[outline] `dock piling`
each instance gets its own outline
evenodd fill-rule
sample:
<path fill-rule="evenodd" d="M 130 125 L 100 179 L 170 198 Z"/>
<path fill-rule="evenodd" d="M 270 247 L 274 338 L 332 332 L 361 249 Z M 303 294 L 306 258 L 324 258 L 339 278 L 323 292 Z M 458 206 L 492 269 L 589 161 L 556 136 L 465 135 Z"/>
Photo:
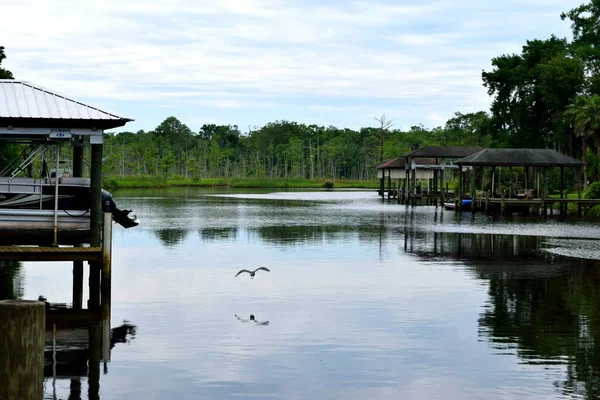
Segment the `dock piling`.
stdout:
<path fill-rule="evenodd" d="M 39 400 L 43 397 L 44 362 L 45 314 L 46 308 L 44 302 L 23 300 L 5 300 L 0 302 L 0 399 Z"/>

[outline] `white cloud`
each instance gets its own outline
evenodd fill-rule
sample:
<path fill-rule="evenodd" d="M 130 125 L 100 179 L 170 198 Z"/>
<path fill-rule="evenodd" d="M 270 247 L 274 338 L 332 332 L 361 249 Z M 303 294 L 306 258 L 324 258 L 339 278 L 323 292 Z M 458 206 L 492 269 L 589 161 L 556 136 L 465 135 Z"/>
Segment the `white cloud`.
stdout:
<path fill-rule="evenodd" d="M 223 109 L 237 109 L 235 125 L 262 124 L 282 117 L 306 114 L 317 107 L 337 107 L 339 112 L 315 123 L 356 127 L 370 122 L 357 120 L 356 107 L 366 107 L 365 114 L 374 115 L 385 109 L 391 109 L 390 117 L 403 117 L 405 109 L 419 110 L 420 114 L 411 113 L 409 124 L 428 121 L 428 115 L 451 115 L 456 111 L 468 111 L 488 108 L 489 99 L 481 82 L 481 69 L 489 69 L 491 58 L 506 52 L 518 52 L 526 39 L 568 33 L 568 23 L 560 21 L 559 13 L 578 4 L 576 0 L 541 2 L 537 0 L 496 4 L 470 0 L 459 2 L 326 1 L 312 6 L 299 1 L 259 0 L 194 1 L 190 0 L 150 1 L 62 1 L 58 2 L 9 0 L 2 8 L 9 15 L 0 26 L 0 37 L 8 55 L 5 65 L 17 76 L 98 105 L 118 105 L 117 113 L 134 117 L 139 127 L 153 128 L 135 116 L 149 103 L 170 102 L 173 106 L 168 115 L 178 115 L 184 122 L 198 113 L 193 105 L 202 105 L 205 116 Z"/>

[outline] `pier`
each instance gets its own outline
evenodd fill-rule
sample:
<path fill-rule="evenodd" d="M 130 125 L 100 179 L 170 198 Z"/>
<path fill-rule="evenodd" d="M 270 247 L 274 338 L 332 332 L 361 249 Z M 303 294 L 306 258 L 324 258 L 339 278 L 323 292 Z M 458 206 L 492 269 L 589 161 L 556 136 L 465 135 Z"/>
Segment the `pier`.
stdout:
<path fill-rule="evenodd" d="M 50 299 L 40 298 L 38 304 L 44 304 L 44 330 L 55 336 L 57 331 L 76 328 L 88 329 L 90 398 L 98 398 L 99 363 L 110 361 L 112 225 L 114 221 L 126 227 L 138 225 L 127 218 L 128 211 L 118 210 L 111 197 L 102 191 L 102 161 L 104 130 L 123 126 L 132 119 L 117 116 L 28 82 L 11 80 L 0 80 L 0 140 L 2 144 L 19 145 L 22 151 L 18 158 L 8 165 L 1 165 L 0 200 L 0 261 L 43 261 L 72 263 L 73 274 L 71 307 L 55 307 Z M 6 388 L 8 394 L 0 390 L 0 397 L 9 395 L 29 400 L 30 393 L 16 393 L 9 390 L 20 390 L 14 382 L 21 381 L 31 374 L 30 385 L 42 385 L 35 372 L 39 366 L 36 362 L 27 362 L 27 368 L 12 368 L 4 364 L 5 373 L 0 375 L 0 388 Z M 89 272 L 87 305 L 83 298 L 83 280 L 85 262 Z M 72 162 L 72 171 L 65 172 L 61 165 L 61 157 Z M 0 351 L 10 353 L 13 349 L 0 347 Z M 15 355 L 13 362 L 26 364 Z M 70 155 L 63 152 L 65 147 L 71 147 Z M 86 148 L 89 153 L 88 161 L 84 163 Z M 10 308 L 12 303 L 8 302 L 3 305 Z M 22 340 L 39 340 L 27 337 Z"/>
<path fill-rule="evenodd" d="M 468 207 L 471 211 L 499 212 L 503 214 L 539 212 L 546 215 L 548 207 L 553 214 L 553 205 L 557 204 L 559 208 L 558 213 L 562 216 L 567 215 L 567 204 L 576 204 L 581 217 L 583 206 L 592 206 L 600 203 L 598 199 L 583 199 L 581 172 L 584 162 L 550 149 L 502 149 L 485 149 L 456 161 L 459 174 L 459 183 L 454 207 L 456 211 L 462 211 L 465 207 L 464 199 L 471 201 Z M 559 198 L 548 196 L 548 172 L 556 168 L 560 169 Z M 577 199 L 568 199 L 566 195 L 567 180 L 565 170 L 570 169 L 572 173 L 572 184 L 577 190 Z M 518 179 L 512 168 L 523 168 L 525 176 L 521 191 L 517 193 Z M 502 172 L 508 179 L 502 180 Z M 469 188 L 470 196 L 464 196 Z M 478 195 L 477 187 L 481 188 Z"/>
<path fill-rule="evenodd" d="M 458 170 L 457 166 L 454 161 L 484 149 L 478 146 L 427 146 L 408 153 L 397 158 L 383 162 L 377 165 L 380 188 L 378 193 L 384 201 L 386 196 L 390 200 L 396 198 L 398 204 L 413 205 L 441 205 L 450 197 L 454 195 L 454 190 L 449 187 L 449 183 L 453 180 Z"/>
<path fill-rule="evenodd" d="M 600 199 L 582 199 L 582 180 L 581 173 L 584 162 L 549 149 L 485 149 L 480 147 L 458 146 L 452 147 L 428 146 L 376 165 L 381 186 L 378 192 L 384 202 L 387 196 L 388 201 L 397 200 L 398 204 L 413 205 L 439 205 L 449 210 L 509 214 L 517 213 L 524 214 L 538 213 L 544 215 L 557 213 L 562 216 L 567 214 L 569 205 L 575 205 L 579 216 L 584 215 L 591 207 L 600 204 Z M 553 169 L 559 169 L 560 179 L 558 195 L 553 196 L 548 193 L 548 174 Z M 577 189 L 577 198 L 568 198 L 566 193 L 569 186 Z"/>

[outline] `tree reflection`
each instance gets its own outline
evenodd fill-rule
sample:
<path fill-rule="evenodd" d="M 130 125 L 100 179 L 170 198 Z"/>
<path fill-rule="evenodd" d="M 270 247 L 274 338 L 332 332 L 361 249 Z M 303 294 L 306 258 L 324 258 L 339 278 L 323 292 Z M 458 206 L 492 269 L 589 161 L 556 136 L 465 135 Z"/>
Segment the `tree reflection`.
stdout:
<path fill-rule="evenodd" d="M 409 231 L 405 237 L 406 251 L 424 259 L 452 259 L 462 261 L 475 276 L 488 282 L 488 300 L 479 319 L 479 334 L 490 342 L 493 348 L 504 350 L 508 347 L 515 347 L 519 358 L 525 363 L 565 365 L 566 376 L 554 385 L 565 394 L 574 395 L 589 399 L 600 398 L 600 261 L 570 258 L 554 255 L 544 251 L 544 238 L 527 236 L 466 234 L 462 233 L 422 233 Z"/>
<path fill-rule="evenodd" d="M 21 273 L 21 262 L 15 261 L 0 261 L 0 300 L 16 299 L 23 296 L 23 277 Z"/>
<path fill-rule="evenodd" d="M 567 375 L 563 382 L 558 383 L 564 392 L 575 393 L 586 398 L 595 399 L 600 397 L 600 317 L 599 310 L 600 262 L 593 260 L 572 259 L 562 275 L 520 279 L 510 274 L 489 276 L 489 292 L 490 300 L 479 321 L 482 333 L 494 344 L 509 342 L 517 344 L 519 348 L 519 356 L 526 362 L 539 362 L 540 358 L 546 361 L 563 360 L 567 366 Z"/>
<path fill-rule="evenodd" d="M 188 234 L 188 230 L 177 228 L 167 228 L 163 229 L 159 229 L 153 232 L 164 246 L 171 246 L 176 245 L 184 241 Z"/>
<path fill-rule="evenodd" d="M 198 232 L 200 236 L 203 241 L 221 240 L 225 239 L 229 240 L 237 238 L 238 230 L 236 226 L 232 228 L 204 228 L 199 230 Z"/>
<path fill-rule="evenodd" d="M 293 245 L 306 243 L 315 244 L 323 244 L 329 241 L 339 240 L 351 235 L 353 238 L 357 238 L 361 243 L 368 242 L 375 243 L 384 239 L 387 233 L 387 229 L 384 225 L 375 227 L 368 225 L 363 226 L 347 225 L 277 225 L 275 226 L 262 226 L 254 230 L 263 241 L 283 245 Z"/>

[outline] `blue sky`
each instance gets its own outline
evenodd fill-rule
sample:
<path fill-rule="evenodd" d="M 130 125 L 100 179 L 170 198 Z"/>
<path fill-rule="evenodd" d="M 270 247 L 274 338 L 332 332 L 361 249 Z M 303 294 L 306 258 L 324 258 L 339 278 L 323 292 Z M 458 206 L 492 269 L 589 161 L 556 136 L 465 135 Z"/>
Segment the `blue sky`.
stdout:
<path fill-rule="evenodd" d="M 398 129 L 421 123 L 427 127 L 441 125 L 456 112 L 487 110 L 491 101 L 481 81 L 481 70 L 490 70 L 490 58 L 506 53 L 519 52 L 527 39 L 546 39 L 553 33 L 560 37 L 570 37 L 569 22 L 560 20 L 560 13 L 581 4 L 584 0 L 513 0 L 493 1 L 471 0 L 428 1 L 256 0 L 161 0 L 45 1 L 5 0 L 2 7 L 3 21 L 0 25 L 0 45 L 5 46 L 8 59 L 3 63 L 17 78 L 35 83 L 136 121 L 126 125 L 127 130 L 152 129 L 168 116 L 175 116 L 196 132 L 203 123 L 236 124 L 243 130 L 277 120 L 285 120 L 353 128 L 377 125 L 373 118 L 385 113 Z"/>

